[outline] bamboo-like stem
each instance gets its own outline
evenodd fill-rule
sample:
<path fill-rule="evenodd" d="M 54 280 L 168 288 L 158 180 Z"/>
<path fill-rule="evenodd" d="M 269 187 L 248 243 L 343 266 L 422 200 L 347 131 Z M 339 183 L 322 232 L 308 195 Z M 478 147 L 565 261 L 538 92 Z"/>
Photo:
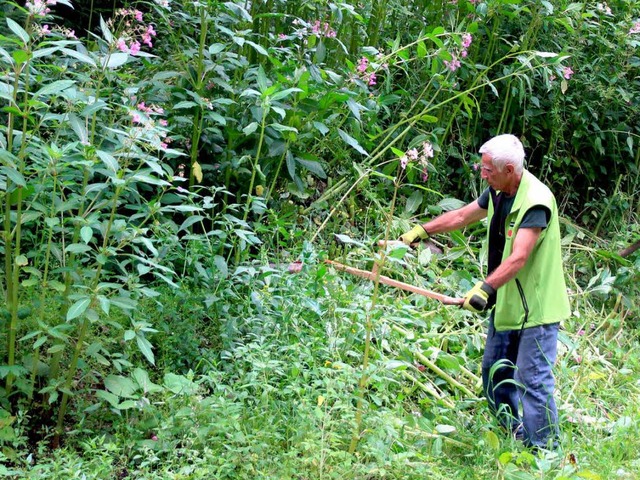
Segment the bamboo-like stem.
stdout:
<path fill-rule="evenodd" d="M 459 390 L 468 397 L 473 398 L 477 397 L 468 388 L 456 380 L 437 366 L 437 365 L 419 351 L 415 351 L 414 354 L 418 360 L 441 378 L 447 382 L 450 386 Z"/>
<path fill-rule="evenodd" d="M 354 454 L 361 435 L 361 429 L 364 407 L 364 393 L 368 383 L 368 378 L 369 352 L 371 348 L 371 335 L 373 328 L 372 313 L 377 304 L 377 300 L 379 292 L 380 278 L 380 272 L 384 266 L 386 258 L 384 251 L 381 251 L 380 257 L 375 260 L 374 271 L 374 290 L 370 306 L 367 312 L 367 316 L 365 328 L 365 344 L 362 365 L 362 374 L 359 382 L 354 431 L 353 432 L 349 449 L 349 454 Z M 386 241 L 390 232 L 391 222 L 395 208 L 399 186 L 399 180 L 397 176 L 394 181 L 394 193 L 391 201 L 389 217 L 386 225 L 385 236 Z"/>

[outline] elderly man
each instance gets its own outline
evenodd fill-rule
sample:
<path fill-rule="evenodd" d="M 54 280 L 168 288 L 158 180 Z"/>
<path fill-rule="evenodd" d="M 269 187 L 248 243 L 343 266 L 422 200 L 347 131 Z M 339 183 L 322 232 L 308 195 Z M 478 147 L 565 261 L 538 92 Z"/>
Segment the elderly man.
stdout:
<path fill-rule="evenodd" d="M 512 135 L 499 135 L 486 142 L 479 150 L 482 155 L 481 176 L 489 185 L 477 200 L 457 210 L 447 212 L 424 224 L 417 225 L 399 238 L 406 243 L 410 244 L 434 234 L 452 231 L 488 217 L 488 268 L 486 278 L 475 285 L 465 296 L 463 308 L 477 313 L 490 310 L 487 338 L 482 363 L 483 388 L 490 407 L 504 426 L 529 447 L 555 448 L 558 436 L 557 411 L 553 395 L 555 383 L 552 368 L 556 359 L 559 322 L 571 314 L 565 284 L 560 245 L 561 240 L 556 201 L 550 190 L 523 167 L 524 149 L 518 138 Z"/>

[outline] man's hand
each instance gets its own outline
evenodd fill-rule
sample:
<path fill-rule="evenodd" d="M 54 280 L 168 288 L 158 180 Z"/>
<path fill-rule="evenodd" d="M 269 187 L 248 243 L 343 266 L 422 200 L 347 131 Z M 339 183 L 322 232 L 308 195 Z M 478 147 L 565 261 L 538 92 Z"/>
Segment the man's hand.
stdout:
<path fill-rule="evenodd" d="M 424 229 L 421 225 L 416 225 L 409 231 L 400 236 L 399 239 L 406 244 L 409 245 L 419 240 L 425 240 L 429 238 L 429 235 Z"/>
<path fill-rule="evenodd" d="M 496 293 L 495 289 L 485 282 L 480 281 L 464 296 L 464 302 L 462 306 L 465 309 L 475 313 L 479 313 L 486 310 L 488 302 L 490 296 Z"/>

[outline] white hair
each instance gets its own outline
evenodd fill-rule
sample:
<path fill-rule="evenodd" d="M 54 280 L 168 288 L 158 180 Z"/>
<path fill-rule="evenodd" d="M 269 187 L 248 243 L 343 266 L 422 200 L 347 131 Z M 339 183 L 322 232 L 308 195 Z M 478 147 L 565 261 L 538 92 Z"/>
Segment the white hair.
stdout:
<path fill-rule="evenodd" d="M 523 173 L 525 153 L 523 146 L 519 139 L 515 136 L 510 134 L 503 134 L 493 137 L 482 145 L 479 150 L 480 153 L 489 155 L 495 168 L 502 171 L 507 164 L 511 164 L 517 174 Z"/>

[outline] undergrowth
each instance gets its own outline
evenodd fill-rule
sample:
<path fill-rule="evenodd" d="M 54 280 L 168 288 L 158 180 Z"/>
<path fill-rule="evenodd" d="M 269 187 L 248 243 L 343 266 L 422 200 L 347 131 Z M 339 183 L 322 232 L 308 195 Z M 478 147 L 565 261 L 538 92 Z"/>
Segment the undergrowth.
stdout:
<path fill-rule="evenodd" d="M 639 394 L 637 318 L 622 304 L 622 292 L 612 296 L 613 309 L 608 311 L 602 290 L 574 293 L 574 316 L 564 323 L 560 338 L 560 352 L 556 369 L 561 427 L 561 449 L 551 452 L 531 452 L 506 435 L 493 419 L 480 395 L 479 373 L 484 331 L 483 321 L 462 310 L 442 306 L 424 298 L 383 287 L 375 309 L 368 313 L 374 286 L 323 265 L 326 253 L 307 246 L 303 252 L 304 267 L 300 273 L 289 273 L 287 264 L 256 263 L 221 277 L 215 291 L 186 289 L 166 291 L 143 307 L 156 312 L 156 366 L 145 373 L 132 366 L 106 385 L 107 396 L 76 395 L 65 445 L 50 451 L 46 441 L 29 442 L 27 413 L 14 419 L 12 446 L 4 442 L 2 474 L 16 478 L 286 478 L 431 479 L 540 478 L 633 478 L 640 467 L 640 441 L 637 437 Z M 393 255 L 384 274 L 458 296 L 477 273 L 477 265 L 462 272 L 453 247 L 438 258 L 425 249 Z M 373 326 L 364 415 L 356 454 L 346 453 L 353 429 L 367 313 L 372 315 Z M 353 246 L 338 257 L 353 265 L 367 266 L 368 249 Z M 233 295 L 234 303 L 211 302 L 213 297 Z M 480 256 L 476 244 L 461 247 Z"/>

